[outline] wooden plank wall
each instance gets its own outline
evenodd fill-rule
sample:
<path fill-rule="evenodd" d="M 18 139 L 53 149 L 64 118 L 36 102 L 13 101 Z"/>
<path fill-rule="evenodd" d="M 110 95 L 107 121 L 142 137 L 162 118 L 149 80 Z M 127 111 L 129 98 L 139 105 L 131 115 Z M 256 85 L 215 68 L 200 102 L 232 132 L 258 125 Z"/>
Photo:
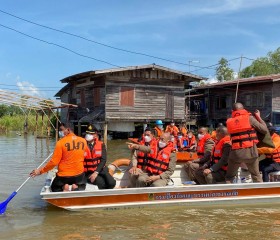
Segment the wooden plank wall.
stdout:
<path fill-rule="evenodd" d="M 273 83 L 272 94 L 272 111 L 279 112 L 280 112 L 280 82 L 275 82 Z"/>
<path fill-rule="evenodd" d="M 244 106 L 248 111 L 253 112 L 257 109 L 259 109 L 262 117 L 266 116 L 271 112 L 272 108 L 272 83 L 262 83 L 256 84 L 239 85 L 239 88 L 237 101 L 243 103 Z M 226 119 L 231 116 L 231 112 L 232 106 L 235 100 L 235 93 L 236 87 L 228 87 L 225 89 L 209 89 L 209 95 L 210 99 L 209 104 L 209 119 L 215 120 L 218 119 Z M 216 105 L 216 97 L 226 97 L 227 101 L 227 107 L 223 109 L 217 109 L 215 103 Z M 278 102 L 280 108 L 280 93 L 275 103 Z M 262 98 L 262 105 L 257 105 L 261 102 L 260 98 Z M 206 95 L 208 90 L 205 90 Z M 251 104 L 246 105 L 248 102 Z M 250 100 L 248 101 L 248 95 Z"/>
<path fill-rule="evenodd" d="M 150 86 L 146 87 L 140 86 L 135 85 L 135 96 L 134 107 L 130 107 L 120 106 L 120 87 L 113 85 L 106 85 L 106 104 L 105 108 L 106 112 L 106 120 L 114 119 L 133 120 L 137 120 L 142 121 L 146 119 L 160 119 L 164 120 L 166 113 L 166 91 L 172 91 L 174 96 L 174 119 L 184 119 L 184 91 L 178 91 L 178 89 L 154 87 Z"/>

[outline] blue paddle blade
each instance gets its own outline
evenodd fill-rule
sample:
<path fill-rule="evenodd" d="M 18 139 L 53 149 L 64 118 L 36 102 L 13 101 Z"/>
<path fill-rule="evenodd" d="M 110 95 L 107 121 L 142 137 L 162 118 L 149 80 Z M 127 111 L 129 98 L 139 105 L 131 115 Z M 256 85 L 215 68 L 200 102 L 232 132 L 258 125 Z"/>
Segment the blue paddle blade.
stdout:
<path fill-rule="evenodd" d="M 15 190 L 4 202 L 0 203 L 0 214 L 4 214 L 6 210 L 8 204 L 17 193 Z"/>

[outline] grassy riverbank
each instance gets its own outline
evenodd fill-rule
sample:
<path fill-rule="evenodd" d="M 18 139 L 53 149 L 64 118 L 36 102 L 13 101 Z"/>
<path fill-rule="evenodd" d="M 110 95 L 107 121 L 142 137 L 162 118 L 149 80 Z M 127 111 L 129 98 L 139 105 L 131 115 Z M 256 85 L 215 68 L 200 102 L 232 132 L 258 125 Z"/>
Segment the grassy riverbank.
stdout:
<path fill-rule="evenodd" d="M 38 118 L 37 123 L 37 128 L 36 125 L 36 116 L 34 115 L 29 115 L 27 119 L 24 115 L 16 114 L 18 115 L 11 115 L 13 116 L 8 115 L 2 116 L 0 119 L 0 131 L 3 132 L 14 131 L 23 132 L 25 124 L 27 123 L 27 128 L 28 132 L 35 132 L 36 130 L 41 133 L 46 133 L 48 124 L 48 120 L 46 119 L 42 120 L 41 118 Z"/>

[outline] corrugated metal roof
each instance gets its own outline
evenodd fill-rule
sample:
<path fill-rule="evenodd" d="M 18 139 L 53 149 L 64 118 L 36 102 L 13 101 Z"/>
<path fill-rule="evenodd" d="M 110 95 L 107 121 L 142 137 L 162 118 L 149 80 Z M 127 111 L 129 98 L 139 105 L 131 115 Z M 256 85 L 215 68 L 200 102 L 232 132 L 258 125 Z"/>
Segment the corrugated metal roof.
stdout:
<path fill-rule="evenodd" d="M 61 80 L 60 81 L 64 83 L 84 77 L 95 75 L 110 73 L 116 72 L 127 71 L 135 70 L 140 69 L 156 69 L 160 70 L 174 73 L 180 75 L 192 78 L 195 80 L 199 81 L 201 80 L 205 80 L 206 78 L 186 72 L 184 72 L 165 67 L 159 65 L 153 64 L 147 64 L 149 65 L 129 66 L 127 67 L 113 68 L 101 70 L 97 70 L 89 71 L 81 73 L 76 74 L 65 78 Z"/>
<path fill-rule="evenodd" d="M 268 75 L 255 77 L 246 78 L 238 79 L 227 81 L 216 83 L 204 85 L 205 86 L 196 87 L 196 89 L 202 89 L 209 88 L 222 87 L 234 85 L 236 85 L 238 81 L 240 85 L 245 84 L 254 83 L 271 82 L 279 81 L 280 79 L 280 74 L 270 74 L 272 75 Z"/>

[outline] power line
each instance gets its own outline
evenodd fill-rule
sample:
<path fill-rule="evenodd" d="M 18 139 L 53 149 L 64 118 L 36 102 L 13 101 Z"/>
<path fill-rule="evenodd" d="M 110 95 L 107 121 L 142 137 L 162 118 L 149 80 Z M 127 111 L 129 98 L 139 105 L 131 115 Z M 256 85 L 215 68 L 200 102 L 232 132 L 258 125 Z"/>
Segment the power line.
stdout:
<path fill-rule="evenodd" d="M 49 89 L 53 89 L 51 88 L 57 89 L 61 87 L 41 87 L 33 86 L 36 88 L 40 89 L 41 88 L 46 89 L 44 88 Z M 16 87 L 14 86 L 19 87 L 18 85 L 10 84 L 4 84 L 0 83 L 1 86 L 9 86 Z M 22 86 L 25 87 L 29 87 L 27 86 Z"/>
<path fill-rule="evenodd" d="M 29 88 L 25 89 L 16 88 L 18 89 L 12 88 L 8 88 L 4 87 L 2 88 L 1 86 L 0 90 L 3 89 L 7 90 L 20 91 L 30 91 L 30 89 Z M 40 90 L 43 91 L 55 92 L 58 90 L 45 89 L 44 90 Z M 35 90 L 37 90 L 36 88 Z"/>
<path fill-rule="evenodd" d="M 200 69 L 196 69 L 192 71 L 189 72 L 191 73 L 196 72 L 206 68 L 215 70 L 217 68 L 212 68 L 215 66 L 221 65 L 218 63 L 216 64 L 204 67 L 197 67 Z M 237 60 L 241 58 L 242 57 L 236 57 L 238 58 L 234 58 L 227 60 L 229 62 Z M 243 56 L 243 58 L 247 59 L 248 60 L 254 61 L 257 59 L 253 59 L 246 57 Z"/>
<path fill-rule="evenodd" d="M 95 41 L 91 39 L 86 38 L 82 36 L 68 32 L 54 28 L 41 24 L 31 21 L 26 19 L 7 12 L 0 9 L 0 13 L 1 12 L 5 14 L 21 20 L 32 24 L 41 27 L 54 31 L 68 35 L 87 41 L 93 43 L 109 48 L 120 51 L 125 52 L 132 54 L 140 55 L 152 58 L 161 60 L 178 64 L 188 66 L 194 67 L 198 67 L 200 66 L 191 65 L 187 63 L 184 63 L 156 56 L 145 53 L 138 52 L 121 48 L 115 47 L 101 42 Z"/>
<path fill-rule="evenodd" d="M 81 54 L 71 49 L 55 43 L 46 41 L 22 32 L 15 29 L 2 24 L 0 24 L 1 27 L 11 30 L 25 36 L 36 40 L 44 43 L 58 47 L 68 51 L 82 57 L 91 59 L 97 61 L 102 62 L 115 67 L 122 68 L 119 66 L 106 61 L 91 57 L 92 56 L 86 56 L 88 55 Z"/>

